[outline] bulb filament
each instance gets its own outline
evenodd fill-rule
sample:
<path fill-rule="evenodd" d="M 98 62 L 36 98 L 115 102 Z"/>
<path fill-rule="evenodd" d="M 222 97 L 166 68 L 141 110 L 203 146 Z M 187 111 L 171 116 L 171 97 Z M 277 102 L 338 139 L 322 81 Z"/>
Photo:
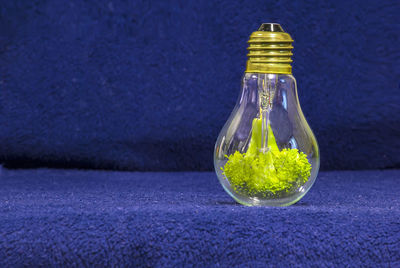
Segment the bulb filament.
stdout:
<path fill-rule="evenodd" d="M 268 135 L 269 115 L 272 108 L 272 103 L 276 90 L 277 79 L 277 75 L 273 74 L 264 74 L 259 76 L 262 81 L 260 85 L 259 90 L 260 106 L 259 117 L 262 123 L 261 140 L 261 146 L 260 151 L 265 153 L 265 152 L 269 151 L 268 144 Z"/>

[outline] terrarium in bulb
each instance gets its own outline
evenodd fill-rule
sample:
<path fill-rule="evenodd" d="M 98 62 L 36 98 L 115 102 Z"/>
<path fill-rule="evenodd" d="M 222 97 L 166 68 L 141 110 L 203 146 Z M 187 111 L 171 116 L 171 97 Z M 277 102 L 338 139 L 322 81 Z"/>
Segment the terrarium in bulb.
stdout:
<path fill-rule="evenodd" d="M 279 24 L 268 24 L 263 25 L 250 36 L 248 60 L 241 93 L 238 101 L 230 117 L 220 133 L 215 146 L 214 159 L 215 170 L 220 181 L 225 190 L 237 201 L 245 205 L 259 205 L 282 206 L 293 204 L 306 194 L 316 179 L 319 167 L 319 155 L 317 142 L 301 111 L 297 95 L 296 81 L 291 74 L 291 45 L 293 41 L 289 34 L 285 33 Z"/>

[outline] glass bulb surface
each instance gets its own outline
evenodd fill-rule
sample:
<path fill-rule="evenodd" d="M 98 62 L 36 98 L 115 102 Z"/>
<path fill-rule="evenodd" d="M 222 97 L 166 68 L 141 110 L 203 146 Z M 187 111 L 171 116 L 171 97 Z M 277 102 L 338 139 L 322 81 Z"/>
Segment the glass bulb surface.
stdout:
<path fill-rule="evenodd" d="M 215 146 L 214 155 L 214 165 L 217 176 L 225 191 L 241 204 L 252 206 L 285 206 L 293 204 L 302 198 L 312 186 L 316 178 L 319 168 L 319 152 L 317 142 L 301 110 L 298 98 L 295 78 L 291 75 L 283 74 L 245 73 L 241 92 L 235 108 L 220 133 Z"/>

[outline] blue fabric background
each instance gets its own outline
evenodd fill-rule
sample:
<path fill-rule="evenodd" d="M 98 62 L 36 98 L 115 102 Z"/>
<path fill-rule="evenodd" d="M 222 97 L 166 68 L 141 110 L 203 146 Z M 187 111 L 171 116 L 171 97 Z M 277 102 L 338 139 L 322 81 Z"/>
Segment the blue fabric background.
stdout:
<path fill-rule="evenodd" d="M 234 106 L 239 93 L 241 77 L 245 67 L 248 36 L 263 22 L 279 22 L 294 39 L 294 75 L 297 79 L 303 111 L 319 141 L 322 169 L 366 169 L 400 167 L 400 101 L 399 2 L 395 0 L 383 1 L 161 1 L 58 1 L 10 1 L 2 0 L 0 4 L 0 161 L 12 166 L 32 166 L 41 165 L 67 167 L 110 168 L 137 170 L 210 170 L 212 166 L 212 153 L 215 139 Z"/>
<path fill-rule="evenodd" d="M 321 172 L 311 191 L 298 203 L 286 208 L 247 207 L 237 204 L 220 186 L 213 172 L 143 172 L 85 171 L 54 169 L 10 170 L 3 169 L 0 178 L 0 267 L 263 267 L 400 267 L 400 198 L 399 170 L 371 171 L 339 171 Z"/>

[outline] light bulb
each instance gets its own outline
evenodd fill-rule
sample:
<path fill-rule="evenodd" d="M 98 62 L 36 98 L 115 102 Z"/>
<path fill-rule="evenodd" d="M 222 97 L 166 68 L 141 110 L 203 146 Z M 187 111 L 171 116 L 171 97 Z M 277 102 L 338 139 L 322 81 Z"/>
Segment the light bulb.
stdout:
<path fill-rule="evenodd" d="M 259 29 L 251 34 L 249 41 L 247 66 L 243 79 L 241 93 L 232 113 L 220 133 L 215 146 L 214 157 L 214 164 L 216 173 L 225 191 L 241 204 L 252 206 L 285 206 L 293 204 L 302 198 L 312 186 L 317 176 L 319 168 L 319 151 L 317 142 L 301 110 L 297 94 L 296 80 L 292 75 L 291 59 L 292 39 L 290 35 L 284 31 L 279 24 L 271 23 L 263 23 Z"/>

